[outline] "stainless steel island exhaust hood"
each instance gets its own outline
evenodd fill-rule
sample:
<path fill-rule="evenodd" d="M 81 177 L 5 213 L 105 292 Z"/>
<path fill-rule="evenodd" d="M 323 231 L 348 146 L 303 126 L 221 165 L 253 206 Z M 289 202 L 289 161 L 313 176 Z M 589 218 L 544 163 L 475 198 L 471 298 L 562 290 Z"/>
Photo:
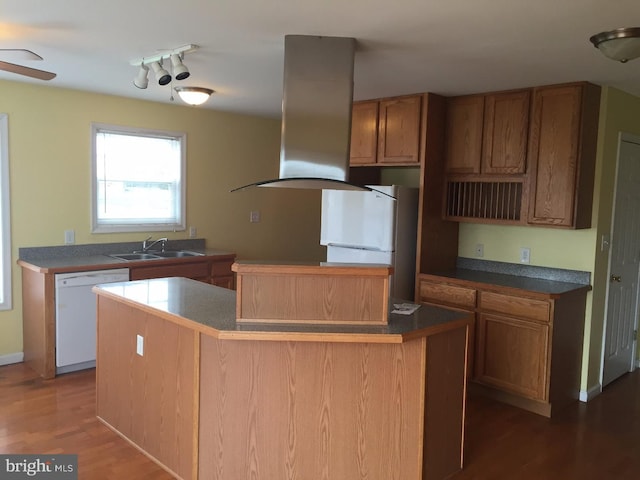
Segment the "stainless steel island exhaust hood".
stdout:
<path fill-rule="evenodd" d="M 356 43 L 355 38 L 296 35 L 286 35 L 285 42 L 280 167 L 279 178 L 257 182 L 234 189 L 234 191 L 254 186 L 297 188 L 358 190 L 372 190 L 367 187 L 358 186 L 348 182 L 354 59 Z"/>

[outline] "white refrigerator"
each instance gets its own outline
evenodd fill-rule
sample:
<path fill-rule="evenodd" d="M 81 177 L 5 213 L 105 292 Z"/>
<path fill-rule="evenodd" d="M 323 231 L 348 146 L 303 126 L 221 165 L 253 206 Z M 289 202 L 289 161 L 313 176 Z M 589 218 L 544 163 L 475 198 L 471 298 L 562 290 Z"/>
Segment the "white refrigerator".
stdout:
<path fill-rule="evenodd" d="M 372 191 L 356 191 L 322 190 L 321 244 L 327 246 L 327 262 L 389 264 L 395 269 L 390 281 L 390 296 L 398 299 L 413 300 L 414 295 L 418 209 L 418 189 L 400 186 L 371 186 L 370 187 L 383 193 Z"/>

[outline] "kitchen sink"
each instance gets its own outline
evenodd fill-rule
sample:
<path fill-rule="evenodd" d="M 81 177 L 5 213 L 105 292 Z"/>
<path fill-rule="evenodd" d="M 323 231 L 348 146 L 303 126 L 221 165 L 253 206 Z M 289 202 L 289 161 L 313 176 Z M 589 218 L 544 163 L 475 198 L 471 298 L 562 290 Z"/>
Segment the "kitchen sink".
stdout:
<path fill-rule="evenodd" d="M 154 252 L 153 255 L 164 258 L 177 258 L 184 257 L 201 256 L 205 254 L 195 252 L 187 251 L 165 251 L 163 252 Z"/>
<path fill-rule="evenodd" d="M 154 254 L 140 253 L 124 253 L 122 254 L 116 254 L 108 255 L 114 258 L 130 261 L 143 260 L 151 260 L 163 258 Z"/>
<path fill-rule="evenodd" d="M 114 254 L 108 255 L 114 258 L 129 261 L 152 260 L 157 260 L 165 258 L 179 258 L 205 255 L 201 253 L 181 250 L 179 251 L 154 251 L 147 253 L 138 252 L 130 253 Z"/>

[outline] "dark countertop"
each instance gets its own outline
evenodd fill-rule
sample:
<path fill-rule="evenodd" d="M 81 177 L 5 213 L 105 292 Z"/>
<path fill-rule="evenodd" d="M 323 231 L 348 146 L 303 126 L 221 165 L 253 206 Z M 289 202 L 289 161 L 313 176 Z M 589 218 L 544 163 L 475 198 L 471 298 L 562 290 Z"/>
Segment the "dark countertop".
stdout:
<path fill-rule="evenodd" d="M 303 341 L 319 341 L 365 343 L 399 343 L 459 326 L 468 322 L 470 314 L 424 305 L 411 315 L 389 314 L 389 324 L 384 326 L 356 326 L 326 325 L 243 323 L 236 323 L 236 295 L 234 291 L 183 278 L 156 279 L 105 284 L 93 288 L 96 293 L 149 311 L 164 318 L 220 339 L 237 340 Z"/>
<path fill-rule="evenodd" d="M 178 258 L 173 257 L 148 260 L 130 261 L 112 257 L 107 254 L 99 254 L 59 257 L 26 259 L 19 259 L 18 264 L 26 268 L 37 271 L 41 273 L 58 273 L 67 272 L 110 269 L 111 268 L 121 268 L 147 266 L 158 264 L 177 263 L 185 263 L 201 261 L 207 257 L 226 256 L 234 256 L 235 254 L 231 252 L 209 249 L 200 249 L 198 250 L 192 250 L 203 254 L 203 256 L 182 257 Z M 115 250 L 111 254 L 131 253 L 119 250 Z"/>
<path fill-rule="evenodd" d="M 499 287 L 499 291 L 504 291 L 505 288 L 512 289 L 518 293 L 527 292 L 553 298 L 562 295 L 574 292 L 592 290 L 589 284 L 574 283 L 515 275 L 459 268 L 455 269 L 427 274 L 420 274 L 421 278 L 429 279 L 476 288 L 490 289 L 492 286 Z"/>

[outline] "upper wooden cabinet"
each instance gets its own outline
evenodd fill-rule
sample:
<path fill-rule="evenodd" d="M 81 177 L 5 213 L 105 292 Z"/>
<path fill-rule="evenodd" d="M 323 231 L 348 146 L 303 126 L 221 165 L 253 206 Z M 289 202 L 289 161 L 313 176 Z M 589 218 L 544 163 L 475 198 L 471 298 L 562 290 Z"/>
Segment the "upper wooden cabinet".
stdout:
<path fill-rule="evenodd" d="M 378 132 L 378 100 L 353 103 L 352 111 L 352 120 L 350 150 L 350 165 L 370 165 L 376 163 L 377 154 Z"/>
<path fill-rule="evenodd" d="M 528 155 L 530 164 L 529 181 L 530 196 L 529 201 L 528 223 L 540 225 L 589 228 L 591 224 L 595 160 L 600 98 L 600 87 L 586 83 L 581 83 L 538 88 L 534 89 L 529 151 Z"/>
<path fill-rule="evenodd" d="M 378 100 L 354 103 L 352 113 L 350 166 L 397 165 L 403 166 L 420 164 L 420 146 L 422 95 L 412 95 Z"/>
<path fill-rule="evenodd" d="M 484 95 L 472 95 L 471 96 L 451 97 L 447 99 L 446 120 L 445 168 L 447 173 L 460 174 L 480 174 L 481 161 L 484 105 Z"/>
<path fill-rule="evenodd" d="M 449 98 L 447 102 L 446 127 L 446 171 L 450 174 L 469 174 L 508 175 L 525 173 L 529 119 L 530 89 L 514 91 L 502 92 L 485 95 L 474 95 Z"/>
<path fill-rule="evenodd" d="M 498 93 L 485 96 L 482 166 L 481 172 L 488 174 L 524 174 L 526 165 L 530 102 L 530 89 L 521 91 Z"/>
<path fill-rule="evenodd" d="M 552 226 L 568 228 L 590 228 L 591 219 L 600 95 L 600 87 L 584 82 L 511 91 L 447 98 L 445 168 L 446 184 L 444 218 L 451 220 L 509 224 Z"/>

